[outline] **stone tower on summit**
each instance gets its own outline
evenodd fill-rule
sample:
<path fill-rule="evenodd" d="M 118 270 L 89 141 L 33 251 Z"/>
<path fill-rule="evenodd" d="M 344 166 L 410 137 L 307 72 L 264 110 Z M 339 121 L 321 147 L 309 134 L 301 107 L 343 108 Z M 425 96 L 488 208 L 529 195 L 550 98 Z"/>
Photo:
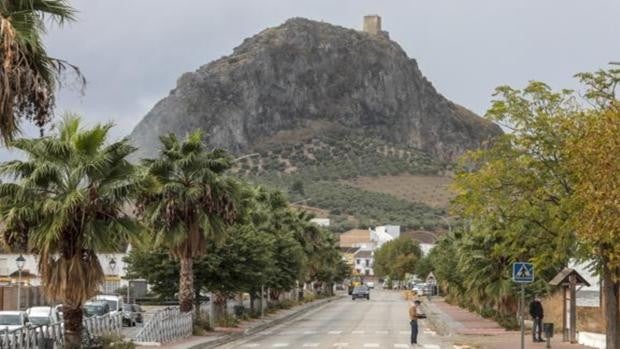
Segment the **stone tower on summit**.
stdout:
<path fill-rule="evenodd" d="M 379 35 L 389 39 L 389 32 L 382 30 L 382 18 L 378 15 L 368 15 L 364 16 L 363 31 L 372 35 Z"/>

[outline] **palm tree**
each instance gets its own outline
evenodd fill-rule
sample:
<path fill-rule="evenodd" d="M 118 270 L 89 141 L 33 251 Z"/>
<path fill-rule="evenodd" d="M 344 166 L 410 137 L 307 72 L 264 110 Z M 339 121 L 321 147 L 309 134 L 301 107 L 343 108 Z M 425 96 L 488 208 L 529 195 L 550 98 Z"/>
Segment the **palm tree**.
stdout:
<path fill-rule="evenodd" d="M 7 236 L 25 234 L 29 249 L 39 254 L 38 266 L 43 288 L 48 299 L 62 301 L 65 323 L 65 342 L 68 348 L 80 347 L 82 324 L 82 305 L 88 299 L 96 295 L 104 279 L 104 274 L 96 253 L 100 251 L 114 251 L 140 229 L 137 222 L 123 211 L 139 187 L 135 168 L 125 158 L 135 150 L 126 139 L 107 145 L 106 141 L 111 125 L 98 125 L 90 129 L 81 129 L 79 117 L 68 117 L 60 124 L 57 135 L 34 139 L 19 139 L 12 142 L 13 146 L 25 153 L 27 159 L 6 162 L 0 165 L 0 175 L 12 176 L 17 182 L 0 184 L 0 219 L 4 222 L 3 233 Z"/>
<path fill-rule="evenodd" d="M 58 84 L 60 75 L 68 68 L 76 72 L 83 86 L 85 81 L 76 67 L 62 60 L 48 56 L 42 41 L 42 35 L 45 31 L 45 20 L 50 20 L 60 25 L 67 21 L 74 21 L 75 10 L 65 0 L 1 0 L 0 5 L 0 137 L 8 144 L 19 131 L 19 124 L 22 119 L 32 120 L 40 129 L 50 121 L 55 102 L 55 89 Z"/>
<path fill-rule="evenodd" d="M 143 192 L 138 201 L 138 211 L 144 222 L 153 232 L 155 242 L 170 249 L 172 255 L 180 260 L 180 270 L 179 298 L 181 312 L 188 312 L 192 310 L 194 293 L 193 288 L 193 258 L 202 255 L 209 239 L 216 240 L 223 236 L 226 226 L 234 223 L 238 216 L 240 187 L 237 182 L 223 175 L 226 170 L 230 168 L 232 160 L 224 150 L 218 149 L 208 152 L 202 140 L 202 132 L 196 131 L 188 136 L 182 143 L 172 134 L 161 137 L 162 147 L 159 159 L 148 159 L 143 161 L 150 184 Z"/>

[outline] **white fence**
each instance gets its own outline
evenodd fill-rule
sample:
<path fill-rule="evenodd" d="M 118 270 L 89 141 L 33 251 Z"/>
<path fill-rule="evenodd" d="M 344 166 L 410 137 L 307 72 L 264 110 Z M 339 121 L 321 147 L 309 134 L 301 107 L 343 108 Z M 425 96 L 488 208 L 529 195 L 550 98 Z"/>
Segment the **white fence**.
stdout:
<path fill-rule="evenodd" d="M 0 329 L 0 348 L 15 348 L 20 349 L 25 348 L 29 349 L 42 348 L 61 348 L 64 342 L 64 323 L 56 323 L 56 324 L 31 327 L 25 327 L 11 331 Z M 100 316 L 84 319 L 83 324 L 84 330 L 83 339 L 89 341 L 97 337 L 112 334 L 119 334 L 122 327 L 122 316 L 120 313 L 112 315 L 108 314 Z"/>
<path fill-rule="evenodd" d="M 135 338 L 135 342 L 150 343 L 165 343 L 189 337 L 192 335 L 193 325 L 192 312 L 181 313 L 179 307 L 170 307 L 161 310 L 154 314 L 150 320 L 145 325 Z"/>

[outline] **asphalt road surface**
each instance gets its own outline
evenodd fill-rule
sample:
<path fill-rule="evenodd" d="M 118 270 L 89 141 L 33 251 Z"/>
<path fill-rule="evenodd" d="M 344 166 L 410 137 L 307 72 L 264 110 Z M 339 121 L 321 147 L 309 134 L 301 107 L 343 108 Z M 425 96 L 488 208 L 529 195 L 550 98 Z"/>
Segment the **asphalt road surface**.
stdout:
<path fill-rule="evenodd" d="M 277 326 L 249 337 L 218 347 L 223 349 L 244 348 L 384 348 L 410 348 L 410 329 L 408 317 L 408 303 L 402 299 L 399 293 L 394 291 L 372 290 L 370 300 L 358 300 L 352 301 L 350 297 L 344 297 L 336 301 L 331 302 L 296 319 L 289 323 Z M 420 320 L 420 333 L 417 348 L 435 349 L 454 348 L 447 340 L 442 338 L 428 328 L 425 320 Z"/>

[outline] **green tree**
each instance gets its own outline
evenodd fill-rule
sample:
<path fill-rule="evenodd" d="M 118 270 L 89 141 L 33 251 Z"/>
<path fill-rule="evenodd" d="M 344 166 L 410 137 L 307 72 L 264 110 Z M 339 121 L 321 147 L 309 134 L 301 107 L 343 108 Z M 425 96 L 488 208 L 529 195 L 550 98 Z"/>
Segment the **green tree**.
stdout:
<path fill-rule="evenodd" d="M 181 142 L 172 134 L 160 138 L 163 146 L 159 159 L 142 160 L 146 170 L 149 184 L 142 192 L 138 201 L 138 209 L 144 223 L 152 230 L 155 243 L 169 249 L 172 255 L 180 261 L 179 301 L 182 313 L 192 311 L 194 297 L 193 274 L 193 259 L 204 254 L 208 243 L 225 238 L 226 225 L 232 225 L 240 214 L 238 204 L 240 189 L 237 182 L 223 175 L 231 166 L 231 159 L 225 151 L 219 149 L 207 151 L 200 131 L 196 131 Z"/>
<path fill-rule="evenodd" d="M 125 158 L 135 150 L 125 138 L 117 143 L 105 144 L 111 125 L 98 125 L 90 129 L 82 129 L 78 117 L 69 117 L 60 124 L 56 135 L 35 139 L 19 139 L 12 142 L 14 147 L 24 152 L 26 159 L 6 162 L 0 165 L 0 174 L 15 178 L 17 182 L 0 184 L 0 215 L 5 236 L 25 235 L 31 250 L 39 254 L 38 266 L 43 288 L 48 298 L 63 301 L 65 342 L 68 347 L 81 347 L 82 304 L 95 295 L 104 279 L 104 274 L 96 253 L 102 251 L 115 251 L 139 229 L 139 225 L 122 210 L 138 190 L 139 186 L 135 168 Z"/>
<path fill-rule="evenodd" d="M 416 263 L 422 258 L 422 253 L 418 243 L 409 237 L 402 236 L 398 238 L 387 242 L 374 252 L 374 264 L 373 268 L 375 273 L 378 277 L 383 277 L 388 276 L 393 280 L 404 280 L 406 274 L 414 274 L 416 269 Z"/>
<path fill-rule="evenodd" d="M 33 121 L 37 126 L 42 127 L 50 121 L 55 103 L 55 90 L 61 74 L 68 68 L 74 70 L 81 79 L 78 69 L 64 61 L 49 56 L 46 51 L 41 38 L 45 32 L 45 21 L 49 20 L 61 25 L 65 22 L 74 20 L 75 11 L 66 0 L 2 0 L 0 4 L 0 76 L 0 135 L 7 145 L 20 130 L 20 121 L 24 119 Z"/>
<path fill-rule="evenodd" d="M 618 348 L 618 303 L 619 297 L 618 226 L 614 224 L 618 211 L 617 205 L 618 101 L 614 94 L 620 79 L 620 71 L 612 70 L 577 75 L 586 86 L 585 103 L 581 103 L 574 92 L 566 90 L 555 92 L 542 82 L 532 82 L 522 91 L 505 86 L 497 88 L 497 97 L 487 115 L 512 130 L 489 148 L 468 154 L 464 159 L 456 181 L 457 196 L 454 202 L 454 211 L 471 222 L 472 229 L 457 246 L 460 255 L 459 270 L 472 280 L 479 276 L 476 285 L 487 284 L 485 288 L 469 292 L 481 303 L 501 303 L 500 298 L 509 293 L 507 277 L 490 272 L 479 275 L 475 272 L 488 263 L 503 265 L 505 269 L 516 260 L 529 260 L 533 262 L 542 281 L 548 280 L 568 263 L 569 258 L 581 258 L 595 261 L 605 283 L 604 291 L 607 304 L 608 348 Z M 468 292 L 474 286 L 465 282 L 462 286 Z M 533 286 L 538 291 L 545 289 L 539 282 Z M 474 252 L 480 254 L 481 260 L 474 259 Z"/>
<path fill-rule="evenodd" d="M 620 103 L 615 94 L 617 87 L 620 83 L 620 69 L 607 72 L 603 71 L 592 74 L 579 74 L 580 79 L 589 86 L 587 97 L 594 101 L 595 108 L 583 114 L 583 117 L 568 120 L 564 127 L 572 131 L 573 135 L 567 141 L 567 163 L 573 174 L 574 192 L 572 201 L 576 212 L 570 221 L 575 230 L 579 241 L 590 256 L 595 256 L 602 279 L 606 324 L 607 348 L 620 348 L 620 221 L 620 145 Z"/>

